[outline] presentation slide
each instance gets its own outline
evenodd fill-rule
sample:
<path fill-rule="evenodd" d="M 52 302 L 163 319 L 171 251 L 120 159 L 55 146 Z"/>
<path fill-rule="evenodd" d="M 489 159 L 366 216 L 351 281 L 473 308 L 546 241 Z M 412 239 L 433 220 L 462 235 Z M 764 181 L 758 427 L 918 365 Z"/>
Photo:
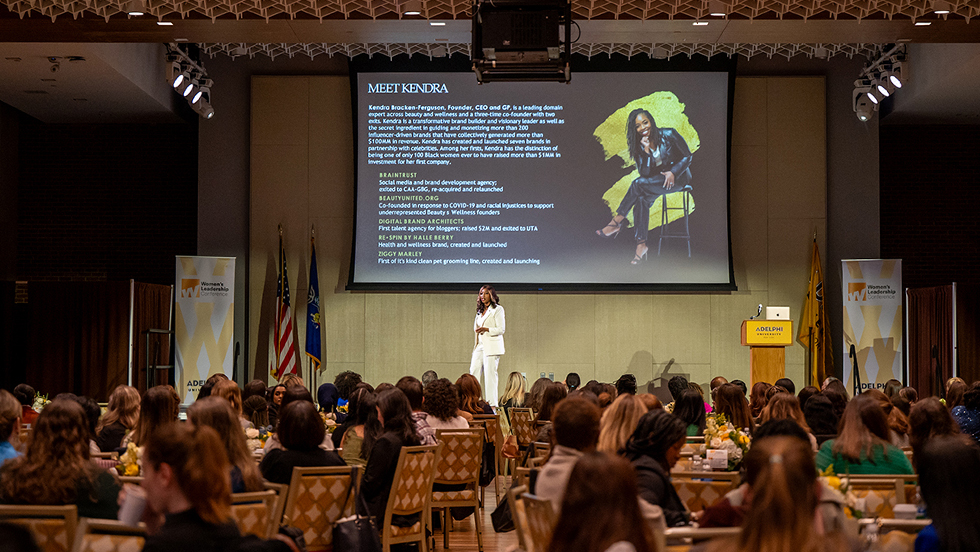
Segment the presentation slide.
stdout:
<path fill-rule="evenodd" d="M 728 177 L 729 73 L 721 72 L 575 73 L 571 83 L 477 83 L 473 72 L 363 73 L 356 74 L 356 221 L 350 289 L 451 288 L 489 283 L 514 289 L 613 289 L 617 288 L 732 289 L 728 210 Z"/>

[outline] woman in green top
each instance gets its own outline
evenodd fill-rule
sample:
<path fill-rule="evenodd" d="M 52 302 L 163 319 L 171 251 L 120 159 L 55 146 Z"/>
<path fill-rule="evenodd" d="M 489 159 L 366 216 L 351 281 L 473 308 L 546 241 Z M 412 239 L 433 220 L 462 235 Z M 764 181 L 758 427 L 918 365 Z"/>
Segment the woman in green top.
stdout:
<path fill-rule="evenodd" d="M 368 432 L 380 430 L 380 423 L 377 417 L 377 403 L 376 396 L 366 388 L 359 388 L 353 393 L 349 404 L 356 404 L 356 412 L 348 412 L 348 416 L 355 416 L 355 424 L 346 430 L 341 442 L 341 457 L 348 465 L 365 467 L 368 459 L 362 454 L 362 444 Z"/>
<path fill-rule="evenodd" d="M 902 450 L 890 444 L 887 417 L 876 401 L 868 395 L 858 395 L 847 404 L 841 420 L 839 436 L 835 439 L 827 440 L 820 449 L 816 459 L 817 469 L 822 471 L 832 464 L 837 474 L 914 474 L 912 467 Z"/>
<path fill-rule="evenodd" d="M 675 403 L 673 414 L 682 420 L 687 426 L 687 436 L 703 436 L 706 420 L 706 414 L 703 400 L 700 394 L 690 389 L 684 389 L 680 394 Z"/>

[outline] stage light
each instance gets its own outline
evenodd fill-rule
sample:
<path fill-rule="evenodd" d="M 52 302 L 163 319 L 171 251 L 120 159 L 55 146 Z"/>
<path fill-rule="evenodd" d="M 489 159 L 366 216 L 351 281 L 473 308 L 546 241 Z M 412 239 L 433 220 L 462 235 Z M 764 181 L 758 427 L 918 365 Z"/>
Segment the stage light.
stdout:
<path fill-rule="evenodd" d="M 886 73 L 888 79 L 895 88 L 902 88 L 905 77 L 904 74 L 905 64 L 902 62 L 895 62 Z"/>
<path fill-rule="evenodd" d="M 869 120 L 877 108 L 877 102 L 869 80 L 860 79 L 855 82 L 855 87 L 852 93 L 852 108 L 859 120 L 865 122 Z M 871 100 L 876 100 L 873 104 Z"/>
<path fill-rule="evenodd" d="M 697 21 L 693 22 L 694 27 L 695 26 L 705 26 L 709 24 L 709 22 L 705 21 Z"/>
<path fill-rule="evenodd" d="M 175 88 L 179 83 L 178 79 L 182 80 L 183 78 L 181 75 L 183 69 L 180 62 L 176 59 L 168 56 L 167 73 L 167 81 Z"/>
<path fill-rule="evenodd" d="M 881 77 L 875 80 L 875 87 L 877 91 L 882 98 L 890 97 L 889 82 L 885 77 Z"/>
<path fill-rule="evenodd" d="M 209 79 L 204 79 L 199 85 L 191 100 L 190 99 L 191 104 L 197 104 L 205 95 L 210 96 L 210 88 L 213 84 L 213 81 Z"/>

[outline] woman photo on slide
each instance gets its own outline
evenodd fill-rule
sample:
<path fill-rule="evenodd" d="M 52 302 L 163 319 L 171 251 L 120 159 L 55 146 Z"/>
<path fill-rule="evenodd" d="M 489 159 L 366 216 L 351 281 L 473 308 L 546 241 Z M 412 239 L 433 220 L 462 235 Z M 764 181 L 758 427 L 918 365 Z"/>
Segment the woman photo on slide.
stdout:
<path fill-rule="evenodd" d="M 470 372 L 479 382 L 481 371 L 484 375 L 484 389 L 485 400 L 493 407 L 499 406 L 498 399 L 498 367 L 500 356 L 505 354 L 503 336 L 505 329 L 505 319 L 503 307 L 499 303 L 499 299 L 492 285 L 485 285 L 479 289 L 476 318 L 474 322 L 475 344 L 471 361 Z"/>
<path fill-rule="evenodd" d="M 603 228 L 595 232 L 598 236 L 604 238 L 616 238 L 627 224 L 626 217 L 633 209 L 635 233 L 637 245 L 631 265 L 639 265 L 647 258 L 648 248 L 646 244 L 648 236 L 650 208 L 658 197 L 684 188 L 691 180 L 690 166 L 692 154 L 684 138 L 674 128 L 659 128 L 650 112 L 644 109 L 634 109 L 627 118 L 626 133 L 629 153 L 635 163 L 639 177 L 634 179 L 611 221 Z"/>

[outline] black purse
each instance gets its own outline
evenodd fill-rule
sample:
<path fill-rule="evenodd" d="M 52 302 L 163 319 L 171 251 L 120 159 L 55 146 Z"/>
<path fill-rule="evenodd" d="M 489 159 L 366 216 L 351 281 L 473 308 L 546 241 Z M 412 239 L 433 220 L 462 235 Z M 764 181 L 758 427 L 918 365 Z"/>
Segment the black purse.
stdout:
<path fill-rule="evenodd" d="M 382 545 L 379 533 L 373 519 L 368 515 L 362 515 L 357 513 L 358 508 L 354 508 L 354 515 L 338 520 L 332 529 L 333 549 L 354 552 L 382 552 Z M 355 486 L 357 468 L 352 468 L 351 482 L 342 512 L 346 510 Z M 364 512 L 368 511 L 366 503 L 361 495 L 357 492 L 357 499 Z"/>
<path fill-rule="evenodd" d="M 496 476 L 497 467 L 496 462 L 495 443 L 491 442 L 484 442 L 482 455 L 481 470 L 478 484 L 482 487 L 488 486 L 493 481 Z"/>

